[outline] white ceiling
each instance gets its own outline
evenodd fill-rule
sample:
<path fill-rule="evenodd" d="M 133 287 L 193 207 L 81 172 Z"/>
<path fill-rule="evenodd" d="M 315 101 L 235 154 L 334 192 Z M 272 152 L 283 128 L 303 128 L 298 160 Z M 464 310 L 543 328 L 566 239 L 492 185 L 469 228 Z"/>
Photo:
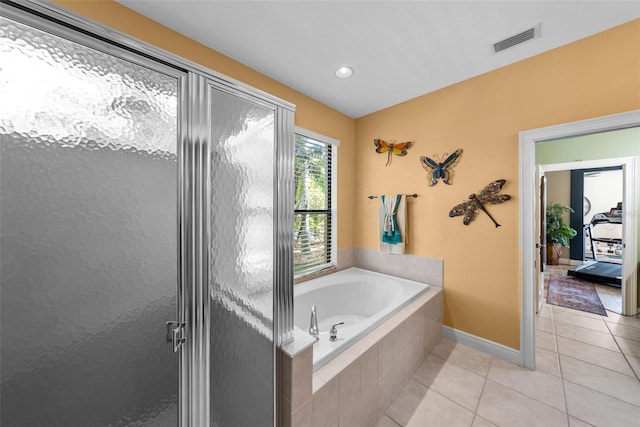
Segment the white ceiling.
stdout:
<path fill-rule="evenodd" d="M 365 115 L 591 35 L 640 17 L 640 1 L 595 0 L 569 1 L 564 0 L 458 1 L 310 1 L 257 1 L 117 0 L 122 4 L 218 51 L 353 118 Z M 496 54 L 491 51 L 492 44 L 538 24 L 542 24 L 541 37 Z M 353 78 L 338 80 L 334 74 L 336 68 L 346 64 L 356 69 Z"/>

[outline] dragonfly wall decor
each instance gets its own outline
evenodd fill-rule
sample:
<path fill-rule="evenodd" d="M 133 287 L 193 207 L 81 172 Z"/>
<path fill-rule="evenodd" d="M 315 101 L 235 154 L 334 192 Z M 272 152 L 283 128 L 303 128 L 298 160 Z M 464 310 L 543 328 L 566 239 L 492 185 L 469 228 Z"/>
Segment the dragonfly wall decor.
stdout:
<path fill-rule="evenodd" d="M 477 217 L 479 209 L 486 213 L 497 227 L 501 226 L 491 215 L 485 208 L 484 204 L 500 204 L 511 199 L 511 195 L 502 194 L 498 194 L 506 182 L 506 179 L 500 179 L 490 183 L 482 189 L 479 193 L 470 195 L 468 200 L 453 207 L 449 213 L 449 217 L 453 217 L 463 215 L 463 224 L 468 225 Z"/>
<path fill-rule="evenodd" d="M 386 166 L 390 165 L 392 158 L 392 153 L 398 156 L 405 156 L 407 153 L 407 149 L 411 147 L 411 141 L 400 143 L 390 143 L 380 139 L 374 139 L 374 144 L 376 148 L 376 153 L 383 153 L 387 152 L 388 154 Z"/>

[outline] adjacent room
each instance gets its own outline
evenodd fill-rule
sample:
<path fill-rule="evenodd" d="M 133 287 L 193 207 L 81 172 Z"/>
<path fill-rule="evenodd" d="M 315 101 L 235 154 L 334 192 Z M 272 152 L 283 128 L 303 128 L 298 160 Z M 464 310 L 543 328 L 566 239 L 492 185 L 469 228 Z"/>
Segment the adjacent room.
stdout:
<path fill-rule="evenodd" d="M 624 239 L 625 215 L 624 186 L 634 185 L 625 179 L 629 172 L 623 169 L 624 157 L 637 153 L 638 129 L 631 128 L 575 138 L 544 142 L 537 146 L 536 155 L 545 172 L 547 214 L 550 206 L 561 207 L 561 218 L 567 232 L 564 243 L 549 237 L 554 219 L 547 219 L 547 240 L 557 241 L 547 247 L 547 264 L 554 265 L 566 276 L 572 276 L 562 280 L 582 284 L 581 280 L 592 283 L 602 304 L 606 309 L 623 315 L 623 289 L 622 285 L 624 249 L 632 250 L 637 243 L 637 239 Z M 584 168 L 584 160 L 591 160 L 594 167 Z M 632 261 L 626 268 L 633 269 L 636 262 Z"/>

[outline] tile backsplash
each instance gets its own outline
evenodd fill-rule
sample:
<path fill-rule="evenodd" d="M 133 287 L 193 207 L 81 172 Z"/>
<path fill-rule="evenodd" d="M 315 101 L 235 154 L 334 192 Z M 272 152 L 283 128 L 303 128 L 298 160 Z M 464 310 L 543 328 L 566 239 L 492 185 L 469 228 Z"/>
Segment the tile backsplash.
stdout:
<path fill-rule="evenodd" d="M 416 281 L 440 287 L 443 287 L 443 260 L 434 258 L 428 258 L 415 255 L 401 254 L 403 255 L 384 253 L 374 249 L 360 248 L 348 248 L 338 250 L 337 258 L 337 264 L 338 270 L 355 267 Z"/>

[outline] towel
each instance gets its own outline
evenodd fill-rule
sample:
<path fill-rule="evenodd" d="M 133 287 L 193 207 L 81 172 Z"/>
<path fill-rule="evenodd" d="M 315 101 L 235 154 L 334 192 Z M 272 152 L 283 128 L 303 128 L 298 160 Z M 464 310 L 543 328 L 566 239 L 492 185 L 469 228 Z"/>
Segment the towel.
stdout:
<path fill-rule="evenodd" d="M 393 197 L 389 197 L 385 195 L 381 195 L 381 203 L 379 209 L 379 228 L 380 244 L 379 248 L 380 252 L 399 254 L 403 254 L 407 243 L 406 222 L 406 199 L 401 193 Z"/>

